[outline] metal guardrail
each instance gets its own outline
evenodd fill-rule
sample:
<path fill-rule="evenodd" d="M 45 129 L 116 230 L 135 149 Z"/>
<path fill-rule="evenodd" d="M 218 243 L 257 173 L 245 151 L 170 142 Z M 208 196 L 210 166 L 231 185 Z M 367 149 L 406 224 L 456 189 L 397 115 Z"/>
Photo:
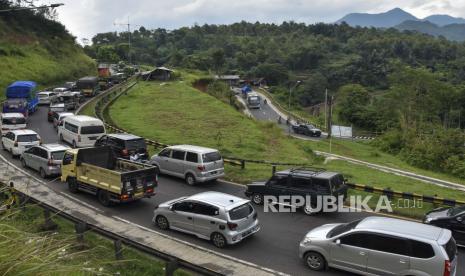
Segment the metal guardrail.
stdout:
<path fill-rule="evenodd" d="M 347 186 L 352 189 L 369 193 L 384 195 L 394 198 L 398 198 L 414 200 L 414 199 L 429 203 L 451 206 L 465 205 L 465 201 L 461 200 L 449 199 L 444 198 L 435 196 L 430 196 L 413 193 L 403 192 L 392 190 L 388 188 L 383 188 L 365 185 L 359 184 L 350 183 L 346 183 Z"/>
<path fill-rule="evenodd" d="M 34 203 L 44 209 L 44 213 L 45 225 L 55 224 L 51 219 L 50 212 L 74 223 L 78 242 L 84 243 L 84 236 L 86 232 L 91 231 L 100 235 L 114 242 L 115 252 L 115 258 L 120 260 L 123 256 L 122 249 L 122 244 L 160 259 L 166 262 L 165 267 L 165 276 L 172 276 L 177 268 L 184 268 L 190 271 L 204 275 L 208 275 L 217 276 L 222 274 L 205 267 L 199 266 L 157 250 L 139 242 L 127 238 L 115 233 L 106 230 L 91 223 L 82 220 L 34 198 L 15 189 L 13 181 L 9 183 L 10 192 L 14 197 L 12 198 L 20 198 L 19 202 L 9 203 L 8 208 L 11 209 L 15 205 L 23 205 L 27 203 Z"/>

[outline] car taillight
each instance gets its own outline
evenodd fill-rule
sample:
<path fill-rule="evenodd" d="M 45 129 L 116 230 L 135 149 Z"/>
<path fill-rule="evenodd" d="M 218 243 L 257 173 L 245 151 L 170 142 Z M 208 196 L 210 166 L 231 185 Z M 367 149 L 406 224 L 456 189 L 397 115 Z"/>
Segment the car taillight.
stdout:
<path fill-rule="evenodd" d="M 81 142 L 81 135 L 78 135 L 78 142 Z"/>
<path fill-rule="evenodd" d="M 122 196 L 121 194 L 120 199 L 123 200 L 129 199 L 129 195 L 125 194 L 123 195 Z"/>
<path fill-rule="evenodd" d="M 18 147 L 18 142 L 15 142 L 14 145 L 14 147 Z"/>
<path fill-rule="evenodd" d="M 122 155 L 124 156 L 128 156 L 129 154 L 128 150 L 127 149 L 123 149 L 121 152 Z"/>
<path fill-rule="evenodd" d="M 153 191 L 153 188 L 148 188 L 146 191 L 146 193 L 153 193 L 154 189 Z"/>
<path fill-rule="evenodd" d="M 236 229 L 238 225 L 236 223 L 232 223 L 228 222 L 227 224 L 229 229 L 231 230 L 235 230 Z"/>
<path fill-rule="evenodd" d="M 48 112 L 48 116 L 52 116 L 52 112 Z"/>
<path fill-rule="evenodd" d="M 204 171 L 205 170 L 205 166 L 204 165 L 201 165 L 197 166 L 197 167 L 199 171 Z"/>
<path fill-rule="evenodd" d="M 451 274 L 451 264 L 449 260 L 447 260 L 446 259 L 444 268 L 444 272 L 443 276 L 450 276 Z"/>
<path fill-rule="evenodd" d="M 54 164 L 52 159 L 49 159 L 48 162 L 48 166 L 53 166 Z"/>

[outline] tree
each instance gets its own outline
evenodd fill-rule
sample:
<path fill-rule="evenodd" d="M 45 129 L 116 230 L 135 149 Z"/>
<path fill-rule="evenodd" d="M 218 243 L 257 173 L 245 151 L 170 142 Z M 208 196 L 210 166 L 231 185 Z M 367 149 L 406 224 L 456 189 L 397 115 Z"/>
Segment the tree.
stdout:
<path fill-rule="evenodd" d="M 365 121 L 367 116 L 369 101 L 370 103 L 370 97 L 369 93 L 366 88 L 358 84 L 349 84 L 340 88 L 337 94 L 337 111 L 340 119 L 348 123 L 353 124 L 357 126 L 362 126 L 367 125 Z"/>
<path fill-rule="evenodd" d="M 211 56 L 212 66 L 215 71 L 219 76 L 225 63 L 225 54 L 223 50 L 223 49 L 218 48 L 213 50 Z"/>

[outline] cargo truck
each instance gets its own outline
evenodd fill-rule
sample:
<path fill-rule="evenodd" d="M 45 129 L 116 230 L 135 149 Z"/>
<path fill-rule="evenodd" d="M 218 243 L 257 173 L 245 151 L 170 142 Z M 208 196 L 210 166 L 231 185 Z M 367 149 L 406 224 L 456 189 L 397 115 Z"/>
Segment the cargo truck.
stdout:
<path fill-rule="evenodd" d="M 26 117 L 36 111 L 39 102 L 37 94 L 37 84 L 32 81 L 16 81 L 8 86 L 6 90 L 6 97 L 7 99 L 3 105 L 3 113 L 13 112 L 22 113 Z"/>
<path fill-rule="evenodd" d="M 105 206 L 109 206 L 115 203 L 129 202 L 145 198 L 149 198 L 155 195 L 155 188 L 158 184 L 158 175 L 159 171 L 158 167 L 122 159 L 117 158 L 109 146 L 101 147 L 74 149 L 70 149 L 65 152 L 63 159 L 61 171 L 61 180 L 67 183 L 70 192 L 75 193 L 79 191 L 83 191 L 97 196 L 100 203 Z"/>
<path fill-rule="evenodd" d="M 82 95 L 89 97 L 95 96 L 100 90 L 100 88 L 97 77 L 83 77 L 76 82 L 77 89 L 80 91 Z"/>

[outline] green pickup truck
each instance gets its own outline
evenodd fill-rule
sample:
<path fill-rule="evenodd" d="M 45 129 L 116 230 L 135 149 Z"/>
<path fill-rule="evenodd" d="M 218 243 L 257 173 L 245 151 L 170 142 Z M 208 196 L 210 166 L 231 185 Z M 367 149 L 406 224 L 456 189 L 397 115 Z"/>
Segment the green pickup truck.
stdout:
<path fill-rule="evenodd" d="M 110 147 L 104 147 L 73 149 L 67 150 L 64 154 L 61 171 L 62 171 L 61 180 L 67 183 L 70 191 L 74 193 L 81 191 L 87 192 L 96 195 L 100 203 L 106 207 L 114 203 L 130 202 L 144 198 L 149 198 L 155 194 L 155 188 L 158 184 L 158 175 L 159 171 L 158 167 L 154 166 L 117 158 Z"/>

